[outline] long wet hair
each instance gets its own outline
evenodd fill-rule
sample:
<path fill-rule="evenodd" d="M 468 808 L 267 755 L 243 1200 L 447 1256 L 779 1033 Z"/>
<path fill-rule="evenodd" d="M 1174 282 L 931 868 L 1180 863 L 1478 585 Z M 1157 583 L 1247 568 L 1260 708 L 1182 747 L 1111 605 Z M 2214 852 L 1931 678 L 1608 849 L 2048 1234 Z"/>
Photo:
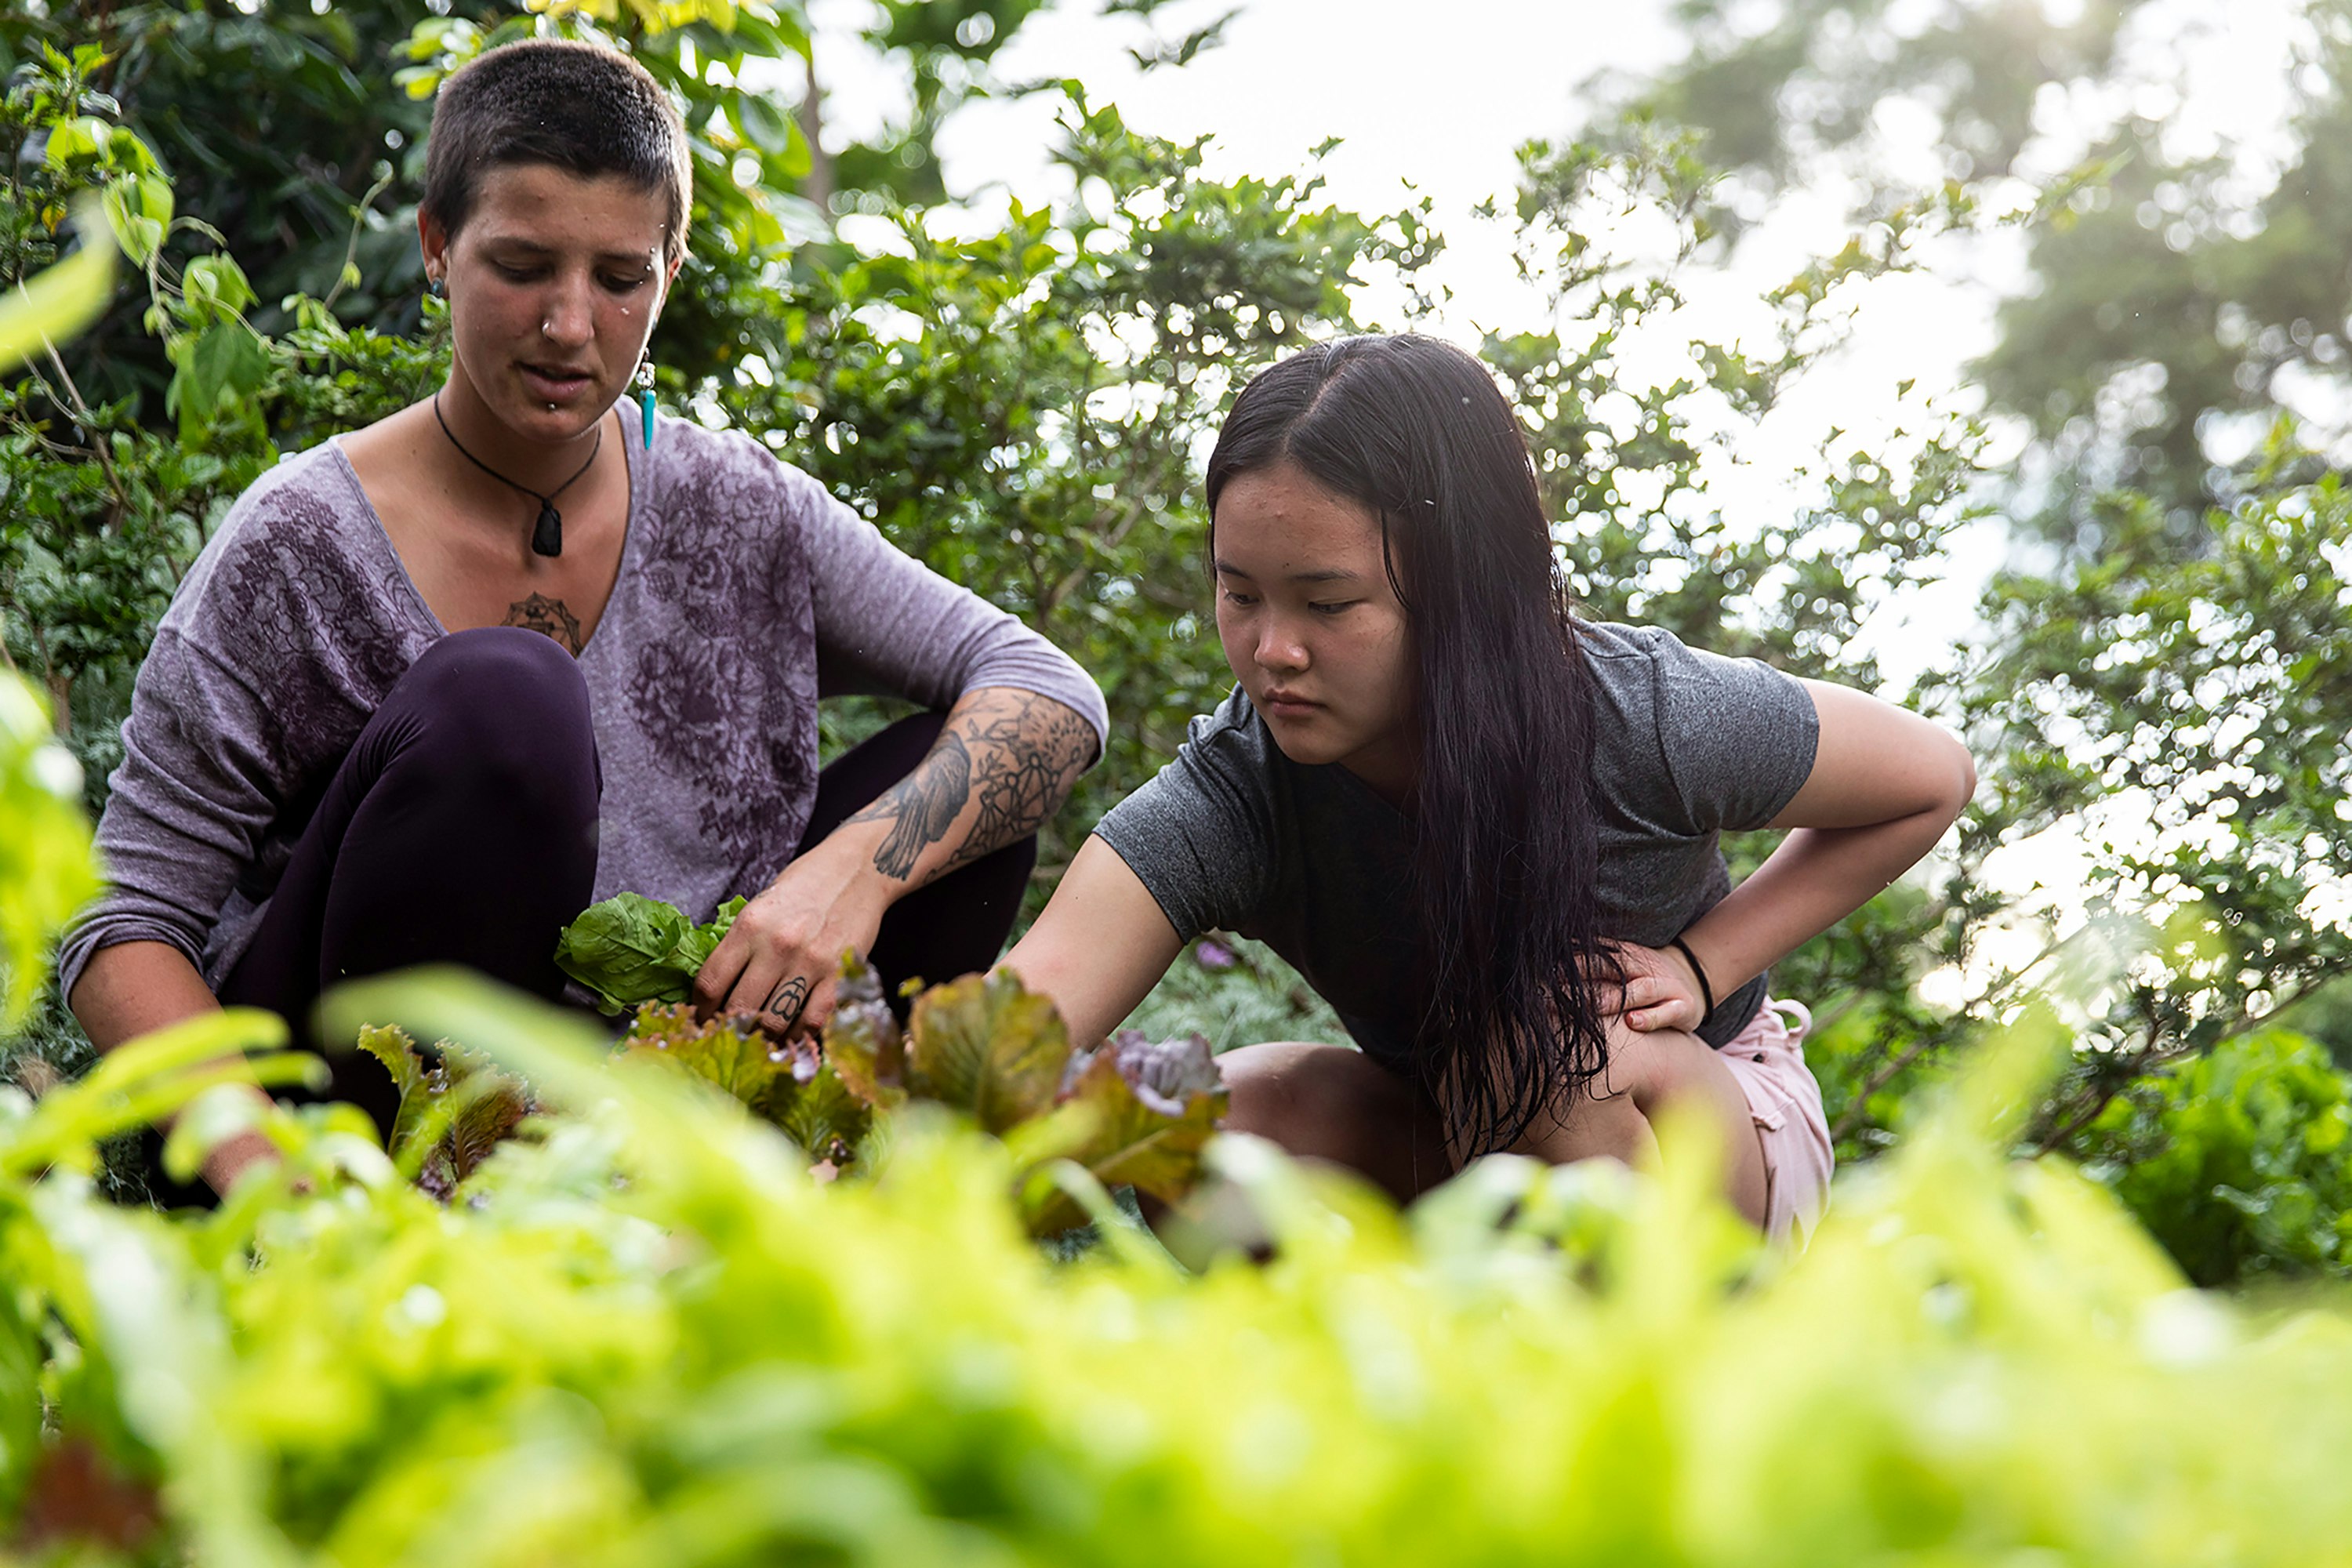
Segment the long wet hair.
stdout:
<path fill-rule="evenodd" d="M 1408 616 L 1417 666 L 1414 902 L 1427 1005 L 1417 1030 L 1414 1067 L 1463 1157 L 1510 1145 L 1547 1110 L 1562 1110 L 1606 1065 L 1605 1027 L 1598 994 L 1619 972 L 1599 932 L 1591 773 L 1594 700 L 1562 567 L 1543 513 L 1531 458 L 1513 411 L 1486 370 L 1470 354 L 1430 337 L 1357 336 L 1305 349 L 1258 374 L 1236 398 L 1206 470 L 1210 512 L 1234 477 L 1293 463 L 1328 494 L 1360 503 L 1379 519 L 1386 573 Z"/>

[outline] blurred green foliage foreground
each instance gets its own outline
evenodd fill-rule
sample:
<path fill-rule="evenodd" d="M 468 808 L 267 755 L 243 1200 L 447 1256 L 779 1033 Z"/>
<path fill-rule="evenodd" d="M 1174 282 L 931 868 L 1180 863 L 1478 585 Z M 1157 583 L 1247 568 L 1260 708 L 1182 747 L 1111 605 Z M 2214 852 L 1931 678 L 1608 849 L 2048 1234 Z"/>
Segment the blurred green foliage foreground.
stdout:
<path fill-rule="evenodd" d="M 2342 1052 L 2346 928 L 2314 900 L 2347 862 L 2344 777 L 2352 607 L 2335 568 L 2352 500 L 2279 434 L 2245 503 L 2189 518 L 2153 494 L 2095 498 L 2102 550 L 1988 590 L 1983 643 L 1920 684 L 1991 764 L 1960 846 L 1965 868 L 2138 785 L 2175 839 L 2098 846 L 2089 879 L 2137 931 L 2137 957 L 2055 1026 L 2021 1001 L 2034 966 L 1972 965 L 1979 935 L 2021 910 L 1965 874 L 1896 890 L 1786 966 L 1792 992 L 1823 1004 L 1815 1057 L 1854 1165 L 1801 1259 L 1760 1254 L 1685 1163 L 1666 1182 L 1488 1160 L 1406 1214 L 1243 1139 L 1216 1140 L 1176 1257 L 1066 1170 L 1094 1245 L 1032 1241 L 1013 1182 L 1024 1152 L 934 1110 L 887 1112 L 841 1180 L 817 1183 L 780 1129 L 670 1077 L 613 1072 L 580 1025 L 443 976 L 345 994 L 343 1015 L 458 1041 L 525 1080 L 546 1110 L 434 1196 L 344 1108 L 271 1114 L 287 1161 L 205 1216 L 114 1205 L 98 1195 L 102 1141 L 184 1104 L 168 1158 L 184 1172 L 230 1125 L 222 1052 L 266 1084 L 311 1076 L 270 1020 L 235 1014 L 121 1050 L 76 1079 L 68 1047 L 12 1050 L 0 1102 L 0 1558 L 38 1563 L 2325 1563 L 2352 1557 L 2352 1317 L 2336 1293 L 2209 1295 L 2195 1286 L 2345 1270 L 2352 1090 L 2305 1026 Z M 1436 242 L 1411 212 L 1370 223 L 1315 204 L 1313 182 L 1206 182 L 1198 148 L 1152 142 L 1071 95 L 1064 154 L 1081 196 L 972 240 L 935 240 L 914 206 L 939 197 L 929 132 L 1034 4 L 883 5 L 878 41 L 911 55 L 917 101 L 905 125 L 830 159 L 732 84 L 742 58 L 807 55 L 794 5 L 602 6 L 694 110 L 710 192 L 664 395 L 776 439 L 929 558 L 1052 631 L 1103 674 L 1122 727 L 1076 820 L 1146 772 L 1221 679 L 1198 626 L 1190 457 L 1236 373 L 1347 321 L 1344 282 L 1370 266 L 1410 275 Z M 534 16 L 419 2 L 316 11 L 143 5 L 0 11 L 16 159 L 1 177 L 1 345 L 66 337 L 106 228 L 147 285 L 0 387 L 0 585 L 7 653 L 40 688 L 0 671 L 0 1036 L 20 1026 L 51 934 L 92 887 L 77 757 L 96 782 L 147 626 L 227 499 L 287 448 L 372 417 L 431 384 L 439 346 L 408 312 L 403 214 L 424 95 L 449 60 Z M 1699 258 L 1710 173 L 1640 121 L 1613 145 L 1530 149 L 1517 218 L 1562 330 L 1485 345 L 1522 410 L 1590 605 L 1868 685 L 1854 632 L 1969 510 L 1976 437 L 1945 424 L 1908 459 L 1825 450 L 1821 506 L 1750 542 L 1704 500 L 1697 397 L 1760 421 L 1853 282 L 1902 265 L 1912 228 L 1969 221 L 1962 201 L 1910 209 L 1779 294 L 1781 352 L 1701 353 L 1691 383 L 1612 402 L 1612 337 L 1673 303 L 1675 282 L 1592 251 L 1592 204 L 1663 211 Z M 1219 1035 L 1243 1040 L 1309 1010 L 1254 955 L 1205 946 L 1159 999 L 1157 1025 L 1233 993 Z M 823 234 L 770 263 L 782 226 L 856 213 L 898 223 L 898 247 L 862 255 Z M 1958 1005 L 1928 1007 L 1915 983 L 1933 964 L 1982 975 Z M 288 174 L 288 148 L 350 150 Z"/>
<path fill-rule="evenodd" d="M 311 1106 L 269 1122 L 288 1158 L 208 1215 L 115 1206 L 93 1192 L 97 1141 L 217 1084 L 227 1045 L 267 1083 L 303 1075 L 274 1019 L 237 1013 L 121 1048 L 77 1083 L 0 1099 L 0 1538 L 21 1561 L 248 1564 L 1257 1563 L 2295 1563 L 2340 1560 L 2352 1528 L 2340 1458 L 2352 1450 L 2352 1318 L 2335 1299 L 2262 1310 L 2191 1289 L 2107 1190 L 2056 1160 L 2008 1163 L 2003 1151 L 2065 1047 L 2054 1026 L 2028 1022 L 1984 1054 L 1902 1146 L 1842 1184 L 1832 1216 L 1799 1260 L 1764 1254 L 1712 1200 L 1703 1162 L 1675 1162 L 1666 1180 L 1490 1158 L 1401 1215 L 1375 1195 L 1240 1138 L 1213 1142 L 1202 1211 L 1247 1212 L 1262 1245 L 1215 1249 L 1213 1218 L 1195 1227 L 1189 1269 L 1093 1192 L 1100 1243 L 1060 1262 L 1024 1232 L 1007 1145 L 936 1111 L 886 1117 L 866 1174 L 820 1184 L 778 1130 L 677 1074 L 614 1071 L 594 1026 L 446 974 L 368 983 L 336 998 L 339 1029 L 368 1017 L 462 1041 L 530 1081 L 546 1110 L 440 1200 L 401 1177 L 355 1111 Z M 45 920 L 85 869 L 38 731 L 13 727 L 0 762 L 0 841 L 48 845 L 47 859 L 8 861 L 0 910 L 11 930 Z M 184 1169 L 200 1152 L 218 1095 L 184 1115 L 170 1157 Z"/>
<path fill-rule="evenodd" d="M 1043 1250 L 1028 1235 L 1010 1146 L 931 1107 L 884 1113 L 851 1176 L 820 1183 L 780 1129 L 679 1074 L 614 1071 L 594 1026 L 446 973 L 367 983 L 332 999 L 338 1033 L 370 1018 L 457 1040 L 528 1081 L 543 1110 L 438 1196 L 408 1179 L 349 1107 L 280 1109 L 263 1123 L 287 1155 L 207 1215 L 114 1205 L 91 1180 L 108 1135 L 184 1107 L 165 1157 L 184 1176 L 247 1101 L 210 1091 L 240 1068 L 269 1085 L 313 1076 L 268 1016 L 228 1012 L 121 1048 L 77 1081 L 0 1098 L 0 1555 L 52 1563 L 2312 1563 L 2342 1558 L 2352 1512 L 2336 1470 L 2352 1443 L 2352 1319 L 2336 1298 L 2261 1309 L 2193 1289 L 2109 1191 L 2060 1162 L 2004 1159 L 2070 1044 L 2048 1020 L 2030 1020 L 1979 1056 L 1898 1149 L 1843 1181 L 1832 1215 L 1801 1260 L 1766 1253 L 1714 1201 L 1704 1161 L 1674 1160 L 1666 1179 L 1489 1158 L 1401 1215 L 1372 1194 L 1240 1137 L 1212 1141 L 1182 1264 L 1072 1170 L 1099 1244 Z M 77 774 L 32 688 L 0 669 L 0 945 L 10 956 L 0 1026 L 21 1014 L 35 955 L 92 884 Z M 2205 1058 L 2179 1088 L 2209 1129 L 2125 1177 L 2192 1199 L 2216 1175 L 2179 1151 L 2340 1143 L 2348 1116 L 2326 1064 L 2293 1039 Z M 2230 1167 L 2248 1216 L 2322 1215 L 2340 1194 L 2294 1200 L 2295 1160 Z M 2123 1099 L 2109 1109 L 2121 1149 L 2137 1115 L 2178 1115 Z"/>

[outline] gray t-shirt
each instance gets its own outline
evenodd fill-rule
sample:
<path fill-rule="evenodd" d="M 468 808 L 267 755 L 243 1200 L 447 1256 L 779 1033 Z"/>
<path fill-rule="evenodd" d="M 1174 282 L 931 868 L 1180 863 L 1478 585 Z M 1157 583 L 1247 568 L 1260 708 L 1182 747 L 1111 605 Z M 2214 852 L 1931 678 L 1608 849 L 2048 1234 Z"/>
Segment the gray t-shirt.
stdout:
<path fill-rule="evenodd" d="M 882 690 L 941 709 L 977 687 L 1016 687 L 1062 701 L 1104 730 L 1102 694 L 1083 670 L 1029 627 L 892 547 L 871 524 L 749 437 L 663 416 L 649 452 L 632 432 L 625 443 L 631 487 L 626 536 L 610 599 L 581 657 L 604 780 L 594 898 L 629 889 L 669 901 L 701 921 L 726 898 L 764 887 L 793 855 L 814 803 L 818 698 L 838 692 Z M 340 447 L 331 440 L 283 462 L 243 494 L 179 587 L 139 675 L 98 843 L 110 884 L 63 942 L 58 968 L 67 994 L 99 947 L 140 939 L 177 946 L 216 989 L 245 948 L 327 782 L 395 681 L 446 631 L 414 586 Z"/>
<path fill-rule="evenodd" d="M 1183 937 L 1224 928 L 1266 942 L 1301 973 L 1367 1051 L 1394 1064 L 1406 1059 L 1425 998 L 1418 993 L 1415 924 L 1408 901 L 1414 835 L 1412 822 L 1341 765 L 1299 765 L 1284 755 L 1239 689 L 1213 714 L 1194 719 L 1176 759 L 1102 819 L 1096 831 L 1135 872 Z M 1811 775 L 1819 728 L 1811 699 L 1794 679 L 1756 660 L 1733 660 L 1693 649 L 1659 629 L 1591 623 L 1580 627 L 1594 681 L 1596 739 L 1591 779 L 1598 829 L 1598 900 L 1604 936 L 1662 948 L 1730 890 L 1718 834 L 1766 826 Z M 1698 1033 L 1719 1047 L 1748 1024 L 1766 993 L 1763 975 L 1720 998 Z"/>

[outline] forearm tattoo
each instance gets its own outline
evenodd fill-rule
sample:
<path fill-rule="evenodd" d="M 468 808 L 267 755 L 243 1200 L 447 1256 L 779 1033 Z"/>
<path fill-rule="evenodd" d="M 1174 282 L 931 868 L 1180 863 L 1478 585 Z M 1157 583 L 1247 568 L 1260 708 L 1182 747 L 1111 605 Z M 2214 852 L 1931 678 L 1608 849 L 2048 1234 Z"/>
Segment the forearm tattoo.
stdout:
<path fill-rule="evenodd" d="M 973 716 L 965 729 L 977 758 L 978 820 L 944 870 L 965 865 L 1035 831 L 1063 801 L 1097 751 L 1097 738 L 1092 726 L 1068 707 L 1051 700 L 1021 693 L 1013 700 Z"/>
<path fill-rule="evenodd" d="M 512 604 L 502 625 L 541 632 L 563 647 L 576 658 L 581 654 L 583 645 L 581 623 L 569 610 L 564 601 L 534 592 L 525 599 Z"/>
<path fill-rule="evenodd" d="M 891 830 L 874 858 L 877 870 L 908 880 L 924 849 L 945 837 L 977 793 L 977 813 L 971 829 L 934 875 L 954 870 L 1034 831 L 1059 805 L 1095 754 L 1098 739 L 1092 726 L 1064 704 L 1034 694 L 1007 690 L 992 694 L 944 730 L 930 754 L 902 782 L 849 820 L 891 822 Z"/>
<path fill-rule="evenodd" d="M 811 990 L 807 978 L 799 975 L 787 977 L 774 988 L 762 1006 L 761 1012 L 788 1026 L 799 1017 Z"/>
<path fill-rule="evenodd" d="M 887 820 L 892 827 L 873 858 L 876 868 L 900 881 L 908 879 L 923 849 L 945 837 L 970 798 L 971 758 L 961 740 L 950 730 L 944 731 L 929 754 L 900 783 L 849 820 L 853 822 Z"/>

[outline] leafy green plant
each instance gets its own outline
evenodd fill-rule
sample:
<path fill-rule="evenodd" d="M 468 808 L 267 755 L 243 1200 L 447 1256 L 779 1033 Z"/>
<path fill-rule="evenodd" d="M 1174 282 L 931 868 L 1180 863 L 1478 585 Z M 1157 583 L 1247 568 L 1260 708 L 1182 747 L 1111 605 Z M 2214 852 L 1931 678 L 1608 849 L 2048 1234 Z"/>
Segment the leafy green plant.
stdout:
<path fill-rule="evenodd" d="M 58 928 L 97 889 L 90 864 L 89 827 L 78 810 L 79 769 L 54 740 L 45 708 L 37 695 L 11 670 L 0 669 L 0 888 L 7 890 L 0 901 L 0 1032 L 14 1027 L 40 986 L 48 943 Z"/>
<path fill-rule="evenodd" d="M 79 787 L 79 769 L 55 740 L 44 702 L 17 676 L 0 648 L 0 1035 L 16 1027 L 39 987 L 44 952 L 54 932 L 94 890 L 88 828 L 72 804 Z M 12 299 L 0 300 L 0 373 L 86 325 L 103 300 L 111 277 L 112 252 L 93 205 L 85 204 L 82 213 L 83 248 L 29 280 Z"/>
<path fill-rule="evenodd" d="M 1132 1228 L 1076 1265 L 1051 1264 L 1022 1236 L 1010 1145 L 920 1112 L 903 1117 L 874 1181 L 809 1183 L 772 1130 L 664 1072 L 612 1072 L 597 1029 L 452 975 L 366 984 L 331 1004 L 337 1018 L 396 1017 L 416 1035 L 473 1040 L 564 1110 L 486 1162 L 451 1209 L 397 1182 L 269 1191 L 204 1225 L 128 1224 L 59 1189 L 32 1213 L 61 1273 L 91 1281 L 79 1365 L 57 1408 L 65 1427 L 125 1429 L 108 1463 L 162 1481 L 162 1551 L 214 1562 L 747 1563 L 803 1557 L 897 1563 L 1548 1561 L 1578 1563 L 2012 1563 L 2028 1552 L 2092 1565 L 2323 1561 L 2352 1521 L 2331 1468 L 2352 1430 L 2352 1320 L 2332 1298 L 2282 1316 L 2189 1290 L 2104 1190 L 2057 1163 L 2002 1160 L 2064 1040 L 2042 1031 L 1984 1060 L 1902 1150 L 1849 1184 L 1801 1261 L 1767 1256 L 1714 1204 L 1702 1162 L 1666 1180 L 1490 1159 L 1402 1216 L 1369 1191 L 1237 1139 L 1211 1146 L 1211 1170 L 1267 1225 L 1273 1256 L 1186 1274 Z M 132 1390 L 171 1389 L 193 1420 L 131 1425 Z"/>
<path fill-rule="evenodd" d="M 874 1105 L 831 1069 L 814 1042 L 800 1038 L 780 1045 L 744 1019 L 722 1016 L 698 1022 L 685 1005 L 640 1007 L 618 1054 L 622 1065 L 656 1065 L 687 1073 L 741 1102 L 755 1115 L 780 1128 L 813 1163 L 813 1169 L 824 1180 L 854 1167 L 872 1123 Z"/>
<path fill-rule="evenodd" d="M 594 994 L 602 1010 L 611 1016 L 645 1003 L 682 1003 L 688 999 L 691 984 L 747 901 L 739 896 L 720 907 L 710 922 L 690 923 L 675 906 L 632 892 L 622 892 L 586 910 L 560 934 L 554 959 L 560 968 Z"/>
<path fill-rule="evenodd" d="M 2208 1287 L 2309 1275 L 2352 1277 L 2352 1081 L 2308 1038 L 2275 1028 L 2239 1037 L 2130 1086 L 2102 1111 L 2083 1142 L 2090 1171 L 2116 1192 L 2194 1281 Z"/>
<path fill-rule="evenodd" d="M 1156 1044 L 1129 1031 L 1090 1051 L 1075 1051 L 1054 1005 L 1003 970 L 934 986 L 917 995 L 903 1032 L 871 967 L 845 957 L 835 1007 L 819 1046 L 803 1038 L 777 1043 L 743 1018 L 697 1020 L 684 1005 L 642 1006 L 618 1049 L 621 1063 L 667 1066 L 726 1094 L 792 1137 L 824 1180 L 875 1165 L 868 1143 L 878 1120 L 917 1106 L 946 1108 L 1013 1149 L 1026 1223 L 1040 1236 L 1073 1228 L 1094 1217 L 1066 1189 L 1073 1171 L 1096 1184 L 1087 1195 L 1124 1185 L 1172 1204 L 1192 1189 L 1202 1150 L 1226 1107 L 1227 1096 L 1206 1042 L 1198 1037 Z"/>
<path fill-rule="evenodd" d="M 526 1085 L 461 1048 L 442 1041 L 428 1057 L 396 1026 L 362 1029 L 355 1044 L 383 1065 L 398 1088 L 399 1099 L 388 1152 L 400 1173 L 438 1199 L 448 1201 L 502 1140 L 512 1134 L 535 1107 Z"/>

